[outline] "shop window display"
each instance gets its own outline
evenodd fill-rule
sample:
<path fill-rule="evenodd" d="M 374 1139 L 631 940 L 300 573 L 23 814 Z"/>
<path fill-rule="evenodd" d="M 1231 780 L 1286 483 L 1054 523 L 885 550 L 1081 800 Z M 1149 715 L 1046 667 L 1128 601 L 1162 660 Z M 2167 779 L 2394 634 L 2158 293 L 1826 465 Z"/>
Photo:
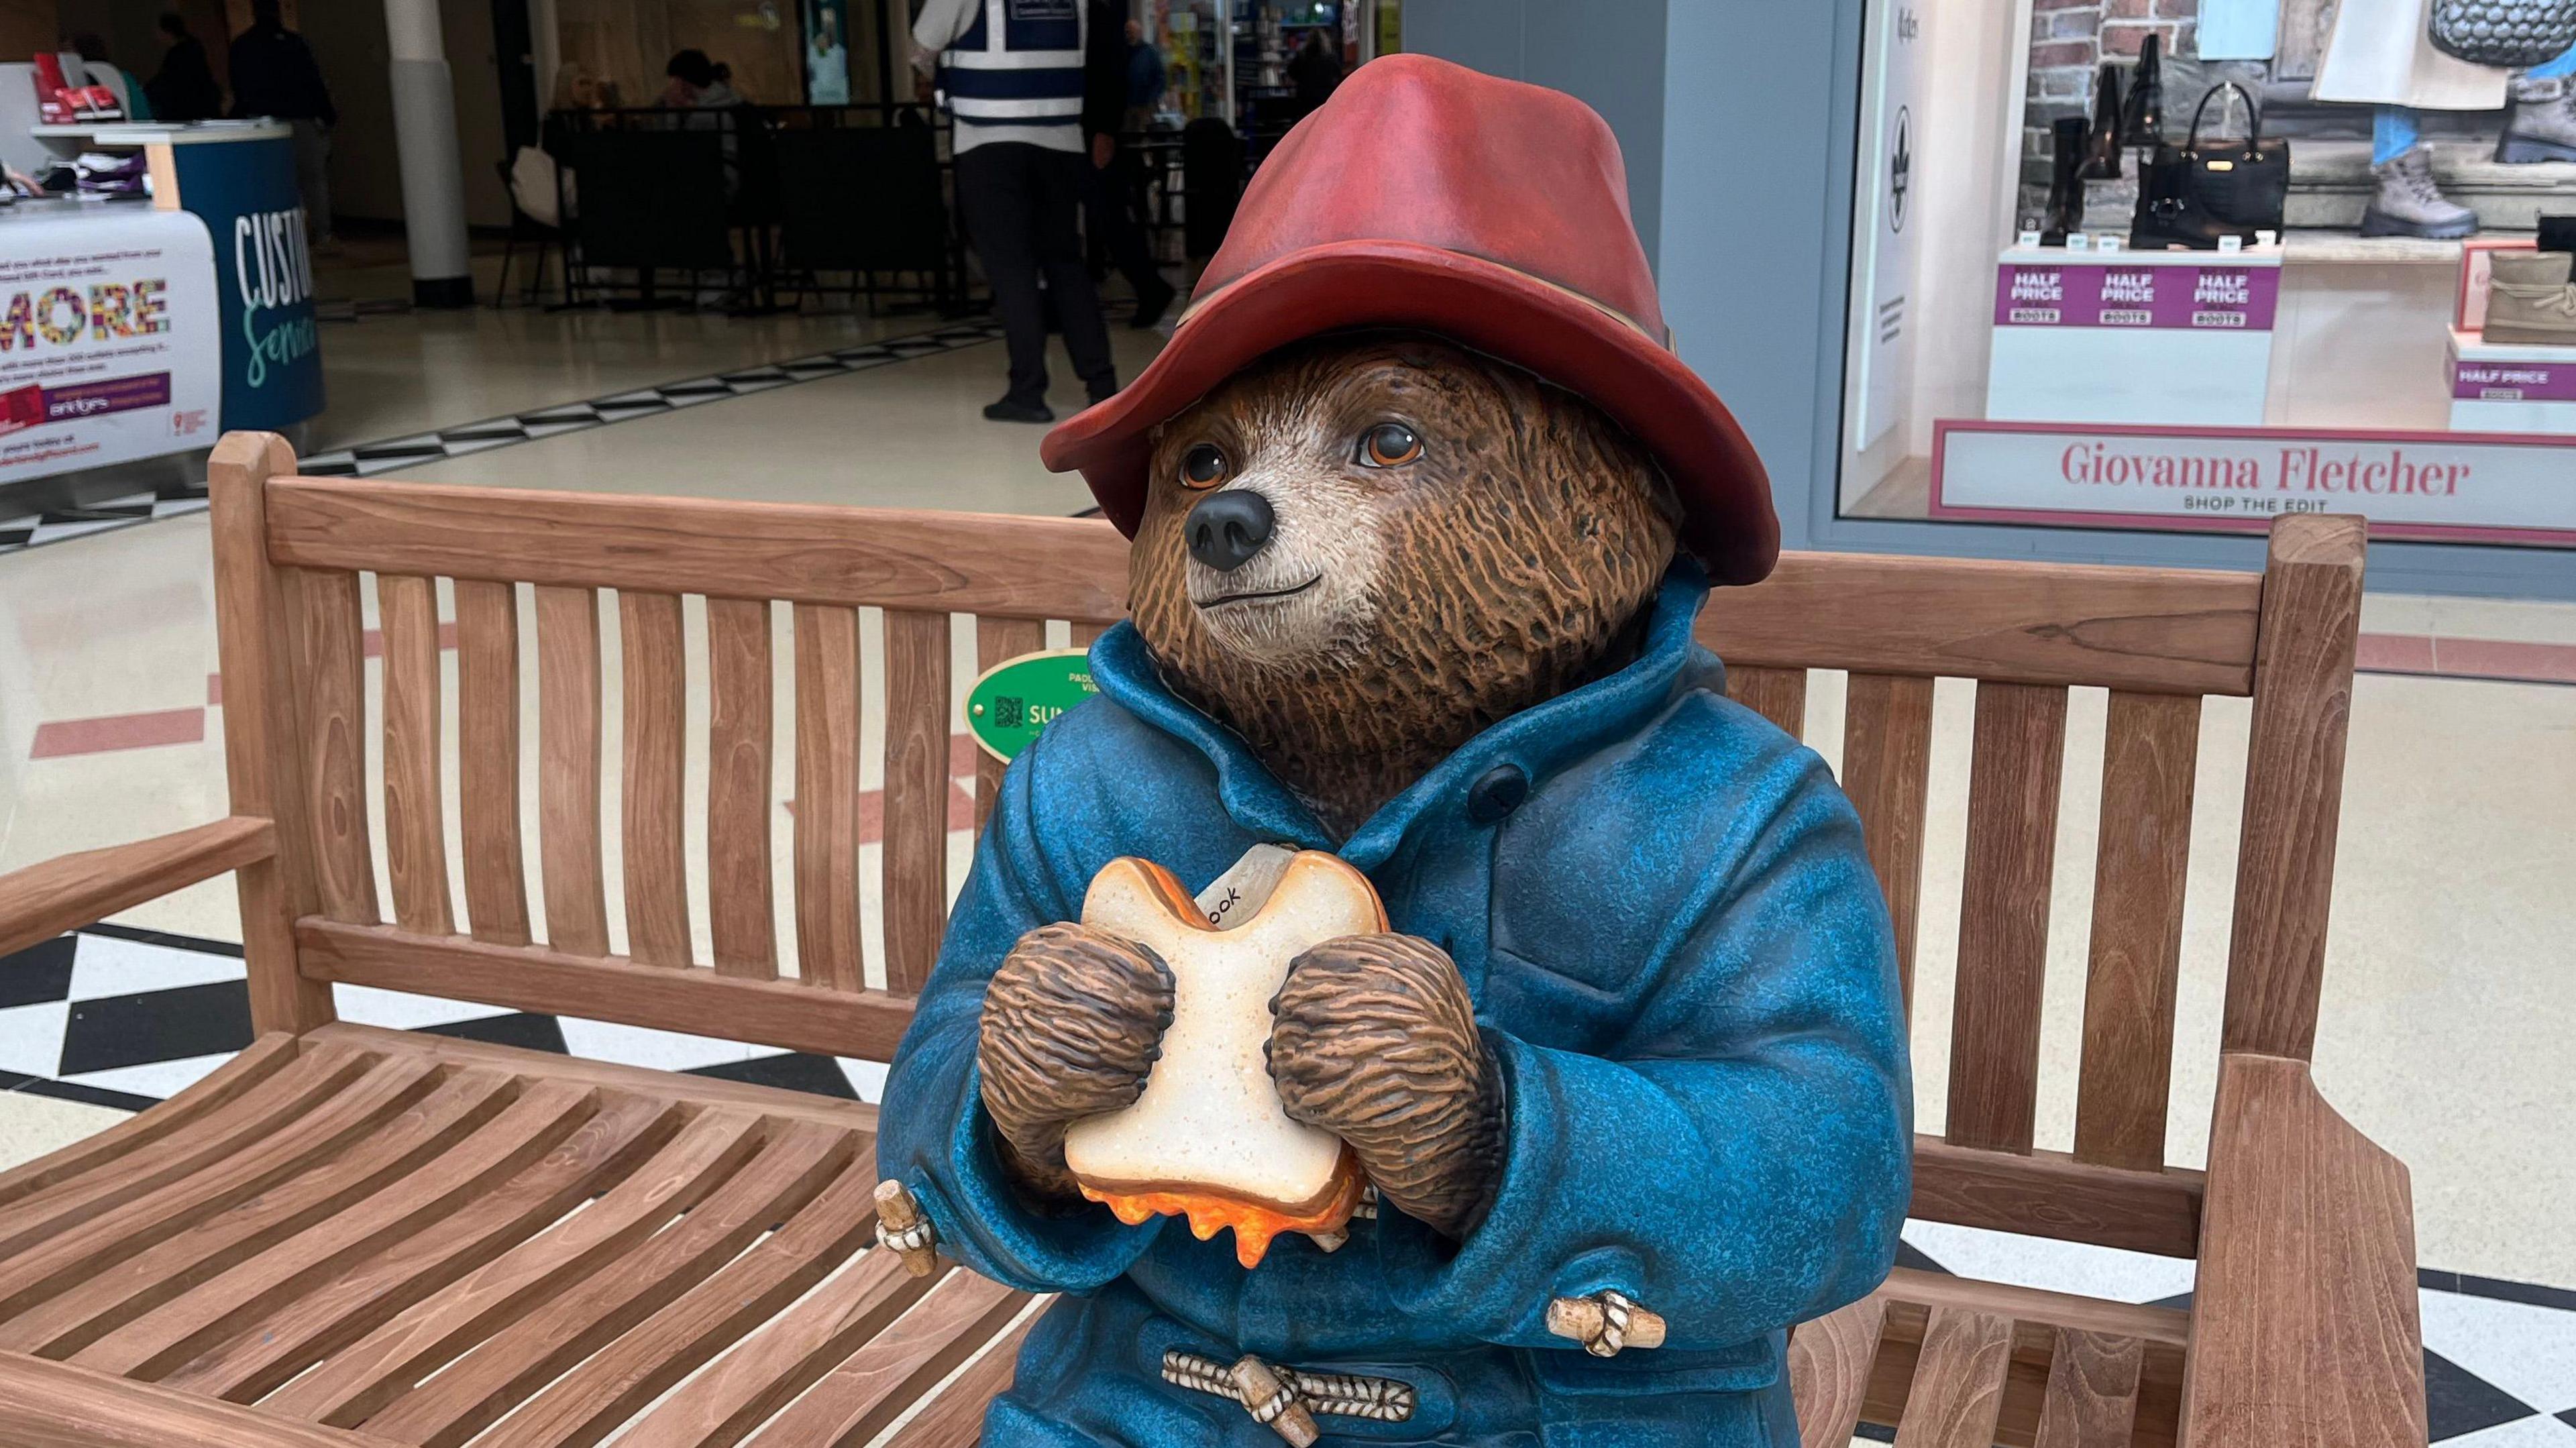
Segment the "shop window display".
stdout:
<path fill-rule="evenodd" d="M 2576 457 L 2576 125 L 2576 4 L 2539 0 L 1885 0 L 1870 7 L 1863 61 L 1839 505 L 1842 516 L 2092 528 L 2257 530 L 2287 511 L 2363 511 L 2382 538 L 2576 547 L 2576 499 L 2554 484 Z"/>

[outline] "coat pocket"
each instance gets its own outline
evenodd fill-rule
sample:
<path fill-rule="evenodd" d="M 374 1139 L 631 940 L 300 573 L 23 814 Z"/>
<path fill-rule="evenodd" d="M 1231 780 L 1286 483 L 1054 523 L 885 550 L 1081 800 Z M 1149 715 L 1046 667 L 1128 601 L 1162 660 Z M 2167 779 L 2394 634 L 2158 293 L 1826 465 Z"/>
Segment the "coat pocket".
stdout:
<path fill-rule="evenodd" d="M 1532 1374 L 1543 1396 L 1557 1398 L 1634 1397 L 1704 1393 L 1750 1393 L 1769 1388 L 1779 1380 L 1781 1355 L 1772 1337 L 1760 1337 L 1724 1350 L 1638 1349 L 1607 1358 L 1594 1357 L 1578 1349 L 1541 1349 L 1530 1352 Z"/>
<path fill-rule="evenodd" d="M 1738 1349 L 1716 1352 L 1631 1351 L 1610 1359 L 1592 1359 L 1578 1351 L 1544 1350 L 1531 1354 L 1539 1395 L 1542 1448 L 1795 1448 L 1799 1441 L 1793 1404 L 1770 1343 L 1759 1341 Z"/>

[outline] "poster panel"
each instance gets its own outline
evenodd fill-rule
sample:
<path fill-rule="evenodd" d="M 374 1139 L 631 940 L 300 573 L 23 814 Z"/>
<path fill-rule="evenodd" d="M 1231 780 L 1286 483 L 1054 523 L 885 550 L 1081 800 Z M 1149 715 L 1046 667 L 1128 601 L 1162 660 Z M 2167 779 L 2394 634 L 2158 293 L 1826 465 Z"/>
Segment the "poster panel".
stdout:
<path fill-rule="evenodd" d="M 188 213 L 121 207 L 113 212 L 16 219 L 0 227 L 0 484 L 212 445 L 219 425 L 221 348 L 213 250 L 203 223 Z"/>
<path fill-rule="evenodd" d="M 1915 0 L 1878 0 L 1871 46 L 1866 142 L 1861 171 L 1865 230 L 1860 295 L 1868 307 L 1859 356 L 1858 404 L 1853 413 L 1854 450 L 1867 450 L 1902 420 L 1913 374 L 1916 322 L 1913 313 L 1921 229 L 1915 170 L 1920 119 L 1925 114 L 1926 6 Z"/>

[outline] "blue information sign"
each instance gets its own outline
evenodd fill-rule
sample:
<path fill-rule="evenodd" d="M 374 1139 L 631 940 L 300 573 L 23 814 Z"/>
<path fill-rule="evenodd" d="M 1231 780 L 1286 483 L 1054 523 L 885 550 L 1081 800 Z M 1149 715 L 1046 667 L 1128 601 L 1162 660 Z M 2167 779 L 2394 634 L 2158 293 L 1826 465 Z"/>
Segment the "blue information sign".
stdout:
<path fill-rule="evenodd" d="M 183 143 L 172 146 L 181 207 L 202 218 L 213 241 L 223 334 L 222 426 L 226 429 L 280 429 L 321 412 L 323 392 L 305 215 L 296 184 L 291 141 L 283 136 Z"/>

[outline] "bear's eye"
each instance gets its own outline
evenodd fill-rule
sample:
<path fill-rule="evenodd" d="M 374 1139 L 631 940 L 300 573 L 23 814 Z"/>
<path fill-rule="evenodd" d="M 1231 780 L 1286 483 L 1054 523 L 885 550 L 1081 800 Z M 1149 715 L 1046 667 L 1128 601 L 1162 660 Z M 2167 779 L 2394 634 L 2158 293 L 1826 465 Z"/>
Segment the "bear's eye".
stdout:
<path fill-rule="evenodd" d="M 1221 449 L 1211 443 L 1199 443 L 1188 449 L 1181 462 L 1181 472 L 1184 483 L 1193 488 L 1206 488 L 1221 480 L 1226 470 L 1226 459 Z"/>
<path fill-rule="evenodd" d="M 1374 427 L 1363 435 L 1360 441 L 1357 459 L 1363 466 L 1386 468 L 1401 466 L 1417 459 L 1422 454 L 1422 445 L 1417 435 L 1403 424 L 1388 422 Z"/>

